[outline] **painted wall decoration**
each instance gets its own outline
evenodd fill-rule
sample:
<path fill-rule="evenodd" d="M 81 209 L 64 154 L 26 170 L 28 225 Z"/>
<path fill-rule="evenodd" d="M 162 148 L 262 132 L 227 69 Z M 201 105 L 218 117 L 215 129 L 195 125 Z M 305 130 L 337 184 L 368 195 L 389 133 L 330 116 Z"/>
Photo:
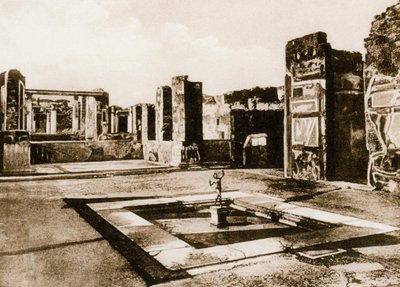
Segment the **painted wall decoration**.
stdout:
<path fill-rule="evenodd" d="M 288 42 L 286 46 L 286 59 L 285 100 L 285 175 L 289 177 L 318 180 L 357 180 L 361 177 L 366 177 L 366 149 L 359 145 L 365 138 L 363 114 L 363 69 L 361 53 L 357 53 L 332 49 L 325 33 L 318 32 Z"/>
<path fill-rule="evenodd" d="M 368 183 L 377 188 L 392 191 L 398 189 L 400 178 L 400 83 L 400 77 L 394 77 L 377 74 L 370 79 L 368 88 L 365 97 L 365 101 L 367 110 L 366 117 L 367 141 L 367 147 L 370 154 L 368 172 Z"/>
<path fill-rule="evenodd" d="M 382 14 L 376 15 L 371 25 L 369 37 L 365 39 L 365 46 L 367 51 L 366 58 L 365 81 L 366 92 L 365 97 L 367 144 L 369 154 L 368 177 L 368 183 L 378 189 L 392 192 L 396 191 L 400 191 L 400 73 L 400 59 L 399 55 L 400 49 L 399 34 L 400 24 L 398 20 L 398 16 L 400 11 L 400 3 L 387 8 Z"/>
<path fill-rule="evenodd" d="M 293 154 L 294 167 L 293 174 L 294 172 L 294 177 L 303 179 L 312 180 L 316 180 L 320 179 L 320 163 L 319 154 L 312 151 L 303 150 L 301 151 L 294 151 Z"/>

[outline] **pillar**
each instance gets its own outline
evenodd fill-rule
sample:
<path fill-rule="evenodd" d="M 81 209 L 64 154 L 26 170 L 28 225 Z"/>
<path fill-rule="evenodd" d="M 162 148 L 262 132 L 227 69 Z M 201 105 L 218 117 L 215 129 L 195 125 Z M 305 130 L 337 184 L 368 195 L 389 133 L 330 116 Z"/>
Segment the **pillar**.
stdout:
<path fill-rule="evenodd" d="M 6 131 L 0 132 L 0 172 L 3 174 L 19 174 L 22 172 L 30 172 L 30 137 L 28 131 L 15 130 L 10 131 Z"/>
<path fill-rule="evenodd" d="M 111 106 L 110 109 L 110 132 L 111 134 L 115 133 L 115 119 L 116 115 L 115 106 Z"/>
<path fill-rule="evenodd" d="M 142 104 L 141 107 L 142 107 L 141 122 L 141 136 L 142 142 L 147 142 L 148 140 L 148 105 L 146 104 Z"/>
<path fill-rule="evenodd" d="M 156 141 L 172 141 L 172 107 L 171 88 L 168 86 L 163 86 L 158 88 L 156 94 L 155 117 L 155 125 Z"/>
<path fill-rule="evenodd" d="M 25 103 L 26 109 L 26 130 L 30 132 L 34 130 L 34 126 L 33 128 L 34 122 L 34 113 L 32 105 L 32 97 L 31 95 L 27 95 Z"/>
<path fill-rule="evenodd" d="M 158 87 L 156 93 L 156 103 L 155 107 L 156 119 L 156 140 L 159 142 L 163 140 L 163 93 L 163 87 Z"/>
<path fill-rule="evenodd" d="M 85 130 L 85 138 L 86 140 L 97 139 L 97 102 L 95 98 L 91 96 L 88 96 L 86 100 L 86 109 Z"/>
<path fill-rule="evenodd" d="M 0 121 L 1 125 L 1 131 L 5 131 L 6 129 L 6 111 L 7 97 L 6 88 L 6 84 L 5 84 L 1 86 L 0 99 L 0 105 L 1 109 L 0 113 L 1 117 Z"/>
<path fill-rule="evenodd" d="M 52 106 L 50 113 L 50 133 L 52 134 L 56 134 L 57 132 L 57 111 L 54 106 L 53 108 Z"/>
<path fill-rule="evenodd" d="M 49 134 L 51 133 L 51 124 L 50 126 L 51 121 L 51 117 L 50 110 L 46 109 L 46 133 Z"/>
<path fill-rule="evenodd" d="M 128 109 L 127 127 L 127 132 L 129 133 L 133 133 L 133 108 L 131 105 Z"/>
<path fill-rule="evenodd" d="M 79 113 L 80 115 L 79 108 L 79 100 L 77 96 L 75 96 L 72 105 L 72 131 L 74 132 L 78 132 L 79 130 Z"/>
<path fill-rule="evenodd" d="M 180 141 L 185 143 L 185 145 L 189 145 L 195 142 L 198 144 L 203 141 L 202 120 L 202 82 L 191 82 L 187 80 L 188 76 L 178 76 L 172 78 L 172 120 L 173 124 L 172 131 L 172 137 L 174 141 Z"/>
<path fill-rule="evenodd" d="M 332 93 L 332 89 L 330 85 L 331 81 L 327 74 L 330 53 L 331 49 L 325 33 L 319 32 L 289 41 L 286 46 L 286 70 L 285 89 L 286 119 L 285 134 L 286 138 L 285 175 L 302 179 L 315 180 L 326 179 L 326 159 L 327 155 L 326 130 L 325 124 L 327 115 L 326 106 L 326 100 L 333 97 Z"/>

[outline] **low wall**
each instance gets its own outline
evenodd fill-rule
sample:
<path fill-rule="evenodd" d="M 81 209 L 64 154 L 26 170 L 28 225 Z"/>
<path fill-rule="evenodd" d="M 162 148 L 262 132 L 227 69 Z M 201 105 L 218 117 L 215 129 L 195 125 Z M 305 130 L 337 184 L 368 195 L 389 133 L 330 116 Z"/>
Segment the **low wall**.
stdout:
<path fill-rule="evenodd" d="M 55 141 L 31 142 L 31 164 L 46 163 L 76 162 L 95 161 L 120 160 L 125 159 L 143 159 L 142 145 L 129 140 L 107 140 L 103 141 Z"/>
<path fill-rule="evenodd" d="M 203 143 L 202 157 L 201 160 L 203 162 L 230 162 L 231 160 L 231 141 L 229 140 L 204 140 Z"/>
<path fill-rule="evenodd" d="M 143 158 L 146 160 L 155 161 L 163 163 L 167 163 L 173 165 L 177 165 L 181 164 L 183 160 L 182 158 L 183 146 L 181 142 L 165 141 L 160 142 L 154 141 L 148 141 L 143 144 Z M 205 163 L 210 162 L 214 163 L 217 162 L 222 162 L 224 163 L 232 161 L 230 157 L 231 144 L 230 140 L 203 140 L 201 162 Z"/>
<path fill-rule="evenodd" d="M 160 142 L 154 141 L 148 141 L 143 143 L 143 157 L 145 160 L 161 162 L 162 163 L 170 163 L 173 161 L 172 150 L 173 146 L 173 142 L 171 141 L 164 141 Z"/>

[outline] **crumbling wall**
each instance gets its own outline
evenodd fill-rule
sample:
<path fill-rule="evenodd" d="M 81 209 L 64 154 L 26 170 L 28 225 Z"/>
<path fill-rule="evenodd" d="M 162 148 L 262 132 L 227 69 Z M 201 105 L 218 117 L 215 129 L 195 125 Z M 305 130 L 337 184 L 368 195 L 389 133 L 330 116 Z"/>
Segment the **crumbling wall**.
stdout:
<path fill-rule="evenodd" d="M 199 143 L 202 141 L 202 82 L 191 82 L 187 80 L 189 76 L 177 76 L 172 78 L 172 109 L 173 131 L 173 140 L 182 142 L 186 145 L 190 145 L 194 142 Z"/>
<path fill-rule="evenodd" d="M 388 7 L 386 11 L 381 14 L 376 16 L 371 25 L 369 37 L 365 39 L 365 46 L 367 50 L 366 59 L 366 67 L 374 66 L 380 74 L 391 76 L 396 76 L 400 69 L 400 42 L 399 38 L 400 30 L 400 3 L 393 6 Z"/>
<path fill-rule="evenodd" d="M 161 142 L 155 141 L 149 141 L 145 143 L 143 143 L 143 156 L 145 160 L 153 161 L 162 163 L 169 164 L 173 161 L 173 156 L 172 154 L 174 142 L 170 141 L 165 141 Z"/>
<path fill-rule="evenodd" d="M 331 49 L 325 33 L 319 32 L 289 41 L 286 46 L 286 65 L 285 98 L 286 109 L 285 122 L 285 175 L 298 178 L 317 180 L 326 178 L 326 159 L 327 155 L 326 130 L 326 111 L 325 109 L 327 85 L 327 59 L 330 55 Z"/>
<path fill-rule="evenodd" d="M 286 49 L 285 112 L 285 172 L 286 176 L 315 180 L 325 179 L 332 180 L 357 180 L 366 176 L 366 151 L 363 147 L 365 137 L 363 117 L 364 112 L 363 99 L 363 68 L 362 55 L 358 53 L 331 49 L 325 33 L 318 32 L 287 42 Z"/>
<path fill-rule="evenodd" d="M 46 163 L 76 162 L 95 161 L 120 160 L 125 159 L 143 159 L 142 147 L 140 143 L 136 143 L 130 140 L 108 140 L 104 141 L 83 141 L 51 142 L 31 142 L 31 164 Z"/>
<path fill-rule="evenodd" d="M 376 16 L 371 26 L 369 37 L 365 39 L 366 54 L 365 85 L 366 91 L 365 95 L 366 117 L 367 147 L 369 152 L 368 181 L 370 185 L 374 186 L 378 189 L 383 189 L 391 191 L 400 191 L 400 79 L 400 3 L 390 7 L 383 13 Z"/>
<path fill-rule="evenodd" d="M 204 140 L 215 140 L 230 139 L 230 105 L 224 102 L 224 96 L 211 96 L 203 95 L 203 136 Z"/>
<path fill-rule="evenodd" d="M 172 115 L 173 129 L 173 133 L 172 137 L 174 141 L 180 141 L 184 142 L 186 140 L 185 133 L 185 122 L 186 118 L 185 107 L 185 81 L 187 81 L 188 76 L 177 76 L 172 78 Z"/>
<path fill-rule="evenodd" d="M 15 173 L 26 172 L 30 170 L 30 150 L 29 133 L 25 131 L 15 130 L 11 131 L 6 131 L 0 132 L 0 173 L 4 174 L 7 173 Z"/>
<path fill-rule="evenodd" d="M 270 103 L 279 102 L 277 88 L 275 87 L 257 87 L 250 89 L 246 89 L 229 92 L 224 94 L 225 103 L 232 105 L 236 103 L 243 106 L 243 108 L 252 108 L 248 106 L 250 100 L 257 99 L 257 103 Z"/>

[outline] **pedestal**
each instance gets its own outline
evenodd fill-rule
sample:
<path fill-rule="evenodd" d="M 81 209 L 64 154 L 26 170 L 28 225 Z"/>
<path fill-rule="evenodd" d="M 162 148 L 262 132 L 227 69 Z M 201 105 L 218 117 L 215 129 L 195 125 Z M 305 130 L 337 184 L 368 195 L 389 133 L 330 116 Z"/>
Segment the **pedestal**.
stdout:
<path fill-rule="evenodd" d="M 215 225 L 218 227 L 222 227 L 227 225 L 228 223 L 226 218 L 229 212 L 229 211 L 226 207 L 216 206 L 211 206 L 210 208 L 211 218 L 210 224 Z"/>
<path fill-rule="evenodd" d="M 13 130 L 11 131 L 6 131 L 0 132 L 0 173 L 4 175 L 5 174 L 16 174 L 27 173 L 31 172 L 30 163 L 30 137 L 28 131 L 18 130 Z"/>

